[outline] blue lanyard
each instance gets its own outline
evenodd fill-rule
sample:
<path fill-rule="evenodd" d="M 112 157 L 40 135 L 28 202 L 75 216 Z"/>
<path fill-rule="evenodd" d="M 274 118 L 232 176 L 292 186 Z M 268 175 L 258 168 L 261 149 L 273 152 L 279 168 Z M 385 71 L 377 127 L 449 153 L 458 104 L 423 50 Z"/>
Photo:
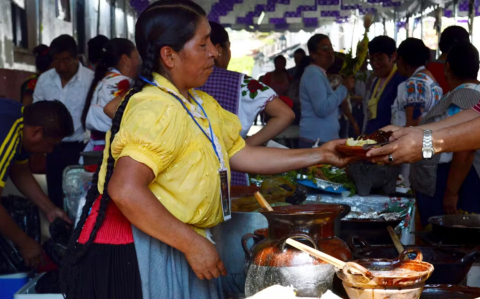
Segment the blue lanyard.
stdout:
<path fill-rule="evenodd" d="M 205 131 L 197 121 L 185 104 L 179 97 L 174 94 L 170 92 L 169 93 L 179 101 L 185 109 L 192 119 L 202 132 L 208 139 L 211 143 L 213 147 L 215 153 L 221 165 L 221 160 L 216 147 L 214 140 L 214 136 L 211 124 L 207 115 L 203 107 L 197 102 L 193 96 L 189 93 L 189 95 L 193 100 L 201 109 L 209 124 L 209 128 L 211 139 Z M 150 81 L 142 76 L 140 76 L 141 79 L 150 84 L 157 87 L 158 89 L 158 85 L 155 83 Z"/>

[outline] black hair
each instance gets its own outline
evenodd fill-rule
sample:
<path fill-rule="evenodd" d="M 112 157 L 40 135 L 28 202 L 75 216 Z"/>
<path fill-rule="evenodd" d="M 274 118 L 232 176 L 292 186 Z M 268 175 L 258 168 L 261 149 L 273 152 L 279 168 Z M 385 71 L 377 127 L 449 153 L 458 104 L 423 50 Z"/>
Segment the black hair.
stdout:
<path fill-rule="evenodd" d="M 330 38 L 326 35 L 322 34 L 314 34 L 308 41 L 307 46 L 310 53 L 311 54 L 317 51 L 318 48 L 318 44 L 325 39 L 329 39 Z"/>
<path fill-rule="evenodd" d="M 225 48 L 227 44 L 230 40 L 229 39 L 229 34 L 221 24 L 211 21 L 209 23 L 211 28 L 211 32 L 210 37 L 212 44 L 215 46 L 219 44 L 222 48 Z"/>
<path fill-rule="evenodd" d="M 310 56 L 306 56 L 302 58 L 298 66 L 294 76 L 293 79 L 296 80 L 300 80 L 306 68 L 310 65 L 312 61 Z"/>
<path fill-rule="evenodd" d="M 294 51 L 294 55 L 299 54 L 301 54 L 305 56 L 306 55 L 305 51 L 301 48 L 298 49 Z"/>
<path fill-rule="evenodd" d="M 103 50 L 107 45 L 109 43 L 109 39 L 106 36 L 102 35 L 97 35 L 97 36 L 89 40 L 87 44 L 88 46 L 88 57 L 89 61 L 93 64 L 97 64 L 100 59 L 102 58 L 103 54 Z"/>
<path fill-rule="evenodd" d="M 52 58 L 57 54 L 68 51 L 73 58 L 78 58 L 78 49 L 77 44 L 75 40 L 72 36 L 64 34 L 59 36 L 52 41 L 50 45 L 50 55 Z"/>
<path fill-rule="evenodd" d="M 95 90 L 98 84 L 106 75 L 110 67 L 111 68 L 116 68 L 122 56 L 125 55 L 130 56 L 135 49 L 135 45 L 130 41 L 126 39 L 120 38 L 116 38 L 109 41 L 102 52 L 102 57 L 99 61 L 95 69 L 95 75 L 90 87 L 85 103 L 83 110 L 81 119 L 82 125 L 86 130 L 86 120 L 87 116 Z"/>
<path fill-rule="evenodd" d="M 62 102 L 55 100 L 53 101 L 39 101 L 25 107 L 23 114 L 25 126 L 39 126 L 43 128 L 43 137 L 50 138 L 64 138 L 73 135 L 74 131 L 73 119 L 70 113 Z"/>
<path fill-rule="evenodd" d="M 476 80 L 478 75 L 479 67 L 479 53 L 475 46 L 469 42 L 459 42 L 454 45 L 449 51 L 446 61 L 449 64 L 452 74 L 459 79 L 464 80 Z"/>
<path fill-rule="evenodd" d="M 52 63 L 52 58 L 49 54 L 49 47 L 43 44 L 40 44 L 33 49 L 33 53 L 35 56 L 35 62 L 37 70 L 41 73 L 45 72 L 45 71 L 49 70 Z"/>
<path fill-rule="evenodd" d="M 274 58 L 274 63 L 278 61 L 279 60 L 284 60 L 286 63 L 286 59 L 283 55 L 279 55 Z"/>
<path fill-rule="evenodd" d="M 373 39 L 373 40 L 369 42 L 368 47 L 369 53 L 370 55 L 380 53 L 388 55 L 389 57 L 391 56 L 397 51 L 396 44 L 395 40 L 387 36 L 378 36 Z"/>
<path fill-rule="evenodd" d="M 153 71 L 166 75 L 160 61 L 159 53 L 162 48 L 168 46 L 177 52 L 181 51 L 186 43 L 193 38 L 197 30 L 197 26 L 201 19 L 206 17 L 205 11 L 195 2 L 188 0 L 161 0 L 151 4 L 140 14 L 135 27 L 135 39 L 138 51 L 142 59 L 143 63 L 139 74 L 148 80 L 153 80 Z M 87 218 L 89 211 L 99 194 L 97 185 L 100 166 L 95 174 L 83 208 L 82 215 L 72 235 L 62 270 L 62 291 L 69 299 L 73 299 L 77 293 L 75 288 L 78 284 L 78 280 L 80 273 L 74 266 L 87 252 L 104 220 L 107 206 L 111 199 L 108 192 L 108 185 L 114 169 L 115 161 L 110 148 L 108 154 L 104 186 L 97 218 L 87 242 L 82 247 L 77 247 L 77 242 Z M 132 88 L 119 106 L 112 121 L 110 143 L 111 145 L 120 127 L 123 115 L 131 97 L 142 90 L 146 83 L 139 77 L 135 81 Z"/>
<path fill-rule="evenodd" d="M 470 37 L 468 33 L 463 27 L 457 26 L 450 26 L 443 31 L 441 35 L 439 44 L 439 48 L 442 53 L 447 53 L 453 46 L 455 44 L 459 42 L 470 42 Z"/>
<path fill-rule="evenodd" d="M 402 42 L 399 47 L 397 51 L 398 57 L 402 57 L 402 59 L 406 65 L 417 68 L 423 66 L 427 64 L 431 57 L 431 52 L 429 48 L 425 46 L 424 42 L 422 40 L 414 38 L 408 38 Z"/>

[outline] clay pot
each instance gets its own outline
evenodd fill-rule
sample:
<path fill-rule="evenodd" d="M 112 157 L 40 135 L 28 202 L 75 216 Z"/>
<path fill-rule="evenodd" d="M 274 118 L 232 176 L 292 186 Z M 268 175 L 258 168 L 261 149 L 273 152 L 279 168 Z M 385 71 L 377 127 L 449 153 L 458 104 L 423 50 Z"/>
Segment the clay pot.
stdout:
<path fill-rule="evenodd" d="M 361 275 L 352 274 L 352 269 L 355 269 L 355 264 L 349 263 L 342 269 L 337 269 L 337 276 L 343 281 L 343 285 L 350 299 L 373 299 L 378 298 L 401 299 L 419 299 L 422 292 L 425 282 L 433 272 L 434 268 L 431 264 L 422 261 L 423 257 L 422 253 L 417 249 L 408 249 L 401 253 L 397 259 L 364 259 L 354 261 L 372 272 L 373 277 L 368 278 Z M 405 258 L 411 253 L 415 253 L 417 257 L 413 260 L 409 260 Z"/>
<path fill-rule="evenodd" d="M 286 244 L 286 239 L 291 238 L 304 243 L 344 261 L 351 259 L 352 255 L 346 243 L 333 235 L 335 218 L 345 209 L 340 205 L 303 205 L 297 206 L 274 207 L 274 211 L 265 211 L 261 212 L 267 219 L 269 225 L 267 238 L 261 241 L 251 249 L 244 246 L 246 256 L 250 263 L 247 274 L 245 290 L 245 295 L 249 297 L 268 287 L 276 284 L 295 287 L 298 297 L 319 297 L 329 289 L 331 289 L 335 271 L 334 267 Z"/>

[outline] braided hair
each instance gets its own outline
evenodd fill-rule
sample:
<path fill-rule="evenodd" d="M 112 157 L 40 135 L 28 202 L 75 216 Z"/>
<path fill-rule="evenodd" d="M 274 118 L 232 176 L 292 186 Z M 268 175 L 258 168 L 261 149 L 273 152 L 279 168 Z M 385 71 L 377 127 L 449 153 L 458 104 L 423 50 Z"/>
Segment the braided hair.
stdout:
<path fill-rule="evenodd" d="M 164 47 L 169 47 L 179 53 L 188 41 L 194 37 L 198 22 L 207 15 L 205 11 L 197 4 L 189 0 L 161 0 L 151 4 L 140 16 L 135 26 L 135 39 L 138 51 L 143 61 L 139 77 L 134 81 L 133 86 L 118 108 L 112 122 L 109 144 L 111 145 L 120 128 L 123 114 L 132 96 L 142 90 L 146 83 L 142 79 L 142 77 L 153 82 L 153 72 L 157 72 L 163 75 L 168 76 L 160 61 L 160 50 Z M 105 181 L 97 218 L 88 240 L 83 246 L 79 246 L 77 241 L 80 236 L 90 210 L 100 193 L 97 186 L 101 167 L 99 167 L 93 178 L 92 185 L 87 195 L 80 219 L 74 231 L 61 269 L 62 285 L 62 292 L 74 297 L 77 278 L 80 274 L 78 270 L 78 264 L 87 253 L 97 234 L 104 220 L 107 206 L 111 199 L 108 192 L 108 185 L 114 170 L 115 161 L 110 148 L 107 160 Z"/>
<path fill-rule="evenodd" d="M 120 38 L 116 38 L 111 40 L 110 40 L 103 50 L 103 55 L 96 66 L 95 71 L 94 78 L 92 82 L 86 99 L 81 118 L 82 125 L 85 130 L 86 128 L 86 120 L 87 116 L 91 103 L 94 93 L 98 84 L 106 75 L 110 68 L 118 68 L 119 63 L 123 55 L 131 57 L 132 52 L 136 49 L 134 43 L 126 39 Z"/>

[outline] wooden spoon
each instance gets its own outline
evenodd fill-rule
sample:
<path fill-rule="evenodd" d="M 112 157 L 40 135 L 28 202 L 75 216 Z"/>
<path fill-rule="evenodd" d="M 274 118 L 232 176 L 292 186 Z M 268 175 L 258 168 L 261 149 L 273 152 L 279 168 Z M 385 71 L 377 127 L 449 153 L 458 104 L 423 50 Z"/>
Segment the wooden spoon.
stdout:
<path fill-rule="evenodd" d="M 394 230 L 391 226 L 388 226 L 387 229 L 393 242 L 395 247 L 399 254 L 401 254 L 404 250 L 404 248 L 397 235 Z"/>
<path fill-rule="evenodd" d="M 260 192 L 256 192 L 254 195 L 257 200 L 261 206 L 263 208 L 269 211 L 273 211 L 273 209 L 266 200 Z"/>
<path fill-rule="evenodd" d="M 336 258 L 323 252 L 317 250 L 313 248 L 290 238 L 286 239 L 286 243 L 317 258 L 318 258 L 332 265 L 337 268 L 342 269 L 348 264 Z M 355 268 L 350 268 L 354 274 L 360 274 L 371 279 L 373 277 L 372 273 L 362 266 L 356 263 L 350 262 L 349 264 Z"/>

